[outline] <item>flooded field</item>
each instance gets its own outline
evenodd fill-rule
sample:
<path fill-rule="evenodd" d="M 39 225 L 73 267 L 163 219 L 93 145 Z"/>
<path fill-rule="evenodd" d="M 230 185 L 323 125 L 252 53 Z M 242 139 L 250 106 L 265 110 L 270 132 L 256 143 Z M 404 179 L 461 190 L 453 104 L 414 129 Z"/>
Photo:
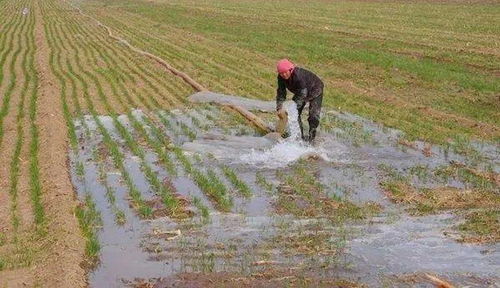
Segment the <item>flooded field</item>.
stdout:
<path fill-rule="evenodd" d="M 382 126 L 352 114 L 323 110 L 318 141 L 312 145 L 300 141 L 297 122 L 290 116 L 289 137 L 285 139 L 262 135 L 239 116 L 218 105 L 199 103 L 186 110 L 158 111 L 145 115 L 140 109 L 119 117 L 87 116 L 75 122 L 79 144 L 77 153 L 70 152 L 72 179 L 80 199 L 90 207 L 97 223 L 96 243 L 101 253 L 96 262 L 88 263 L 90 287 L 217 287 L 243 285 L 258 287 L 292 286 L 335 287 L 433 287 L 427 275 L 432 275 L 459 286 L 476 287 L 495 287 L 500 280 L 500 256 L 498 240 L 478 236 L 460 228 L 471 212 L 487 211 L 497 217 L 500 205 L 498 185 L 499 161 L 498 146 L 485 143 L 470 143 L 456 139 L 445 147 L 409 141 L 400 131 Z M 243 103 L 234 98 L 234 103 L 252 109 L 272 125 L 275 115 L 264 112 L 274 108 L 269 102 Z M 293 105 L 288 105 L 289 116 L 295 112 Z M 112 146 L 110 138 L 120 144 Z"/>

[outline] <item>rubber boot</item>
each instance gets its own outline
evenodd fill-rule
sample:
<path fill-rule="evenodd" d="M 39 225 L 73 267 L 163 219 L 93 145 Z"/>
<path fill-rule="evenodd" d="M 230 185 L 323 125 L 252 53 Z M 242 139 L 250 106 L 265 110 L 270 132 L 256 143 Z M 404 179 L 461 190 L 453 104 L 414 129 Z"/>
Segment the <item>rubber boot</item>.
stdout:
<path fill-rule="evenodd" d="M 313 143 L 316 137 L 316 129 L 310 129 L 309 134 L 308 142 Z"/>
<path fill-rule="evenodd" d="M 307 141 L 308 138 L 304 135 L 303 126 L 302 122 L 299 116 L 299 126 L 301 134 L 301 138 L 303 141 Z"/>

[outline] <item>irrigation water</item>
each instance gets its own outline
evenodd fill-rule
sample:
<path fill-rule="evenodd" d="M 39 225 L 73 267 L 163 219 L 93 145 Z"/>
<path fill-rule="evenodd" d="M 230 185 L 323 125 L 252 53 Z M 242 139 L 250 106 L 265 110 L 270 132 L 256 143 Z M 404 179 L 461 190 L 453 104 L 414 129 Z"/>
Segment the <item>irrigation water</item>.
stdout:
<path fill-rule="evenodd" d="M 161 114 L 172 124 L 170 128 L 162 125 L 159 121 L 153 121 L 200 171 L 214 171 L 227 187 L 231 187 L 220 169 L 221 165 L 230 167 L 251 188 L 252 194 L 248 199 L 229 190 L 234 202 L 231 211 L 222 213 L 215 208 L 212 199 L 199 188 L 188 173 L 184 173 L 178 158 L 166 147 L 167 151 L 177 165 L 178 175 L 169 175 L 152 149 L 139 140 L 146 154 L 145 160 L 160 180 L 169 179 L 178 194 L 188 200 L 187 207 L 195 212 L 194 218 L 179 220 L 164 217 L 142 220 L 130 205 L 128 192 L 119 170 L 115 168 L 103 145 L 103 138 L 92 117 L 84 117 L 85 124 L 75 121 L 80 150 L 70 153 L 73 181 L 80 199 L 90 193 L 103 217 L 103 225 L 98 233 L 101 246 L 99 266 L 89 274 L 90 287 L 122 287 L 137 278 L 147 279 L 168 277 L 180 272 L 213 272 L 228 271 L 246 275 L 260 271 L 266 267 L 254 264 L 269 262 L 288 269 L 306 269 L 316 277 L 339 277 L 367 284 L 371 287 L 398 286 L 391 277 L 407 276 L 427 272 L 436 273 L 458 285 L 474 287 L 484 287 L 500 281 L 500 252 L 498 244 L 462 244 L 444 234 L 462 220 L 453 212 L 417 217 L 408 214 L 403 206 L 390 202 L 380 187 L 385 166 L 405 175 L 415 167 L 425 167 L 426 177 L 411 177 L 411 183 L 420 187 L 438 187 L 444 185 L 461 189 L 469 185 L 458 179 L 435 180 L 431 171 L 453 161 L 467 163 L 467 158 L 437 146 L 430 147 L 431 156 L 424 155 L 421 146 L 408 147 L 397 144 L 402 132 L 387 128 L 352 114 L 327 111 L 323 113 L 321 137 L 316 148 L 301 141 L 295 106 L 291 103 L 286 106 L 289 115 L 290 137 L 277 142 L 255 133 L 240 134 L 239 127 L 220 127 L 210 119 L 220 119 L 225 111 L 212 107 Z M 320 156 L 310 160 L 318 167 L 313 177 L 322 184 L 328 197 L 343 197 L 354 203 L 362 204 L 370 201 L 382 205 L 383 212 L 366 222 L 348 223 L 343 228 L 314 217 L 306 219 L 278 213 L 275 206 L 278 195 L 276 189 L 264 190 L 258 182 L 257 173 L 275 188 L 280 184 L 279 173 L 287 175 L 293 162 L 310 155 Z M 145 201 L 158 199 L 141 169 L 141 160 L 135 156 L 120 136 L 110 116 L 98 116 L 100 120 L 123 154 L 124 165 Z M 297 237 L 316 234 L 329 236 L 324 239 L 329 251 L 338 251 L 330 255 L 318 253 L 309 254 L 285 249 L 279 237 Z M 107 184 L 115 190 L 117 207 L 124 211 L 126 222 L 122 225 L 116 225 L 112 208 L 106 197 L 106 189 L 99 177 L 99 166 L 105 166 Z M 208 208 L 210 219 L 209 223 L 203 223 L 199 212 L 189 200 L 195 197 Z M 498 153 L 484 153 L 486 164 L 492 166 L 493 171 L 498 171 Z M 138 136 L 125 114 L 117 118 L 134 136 Z M 211 128 L 204 130 L 196 127 L 188 115 L 196 116 Z M 197 135 L 193 141 L 184 135 L 182 127 L 187 127 Z M 78 162 L 84 165 L 83 177 L 77 177 Z M 132 114 L 143 123 L 144 112 L 136 111 Z M 180 235 L 174 239 L 169 238 L 172 231 L 180 231 Z M 483 151 L 496 151 L 491 146 L 485 145 Z M 332 129 L 326 129 L 329 123 L 336 123 Z M 162 112 L 148 112 L 151 117 Z M 261 103 L 252 102 L 255 108 Z"/>
<path fill-rule="evenodd" d="M 269 148 L 261 149 L 252 149 L 251 152 L 240 156 L 239 160 L 244 163 L 251 165 L 273 169 L 277 168 L 284 167 L 297 160 L 304 157 L 316 156 L 326 161 L 330 161 L 326 151 L 319 145 L 315 147 L 305 142 L 301 138 L 301 133 L 298 121 L 298 113 L 296 105 L 293 101 L 285 102 L 284 106 L 288 115 L 288 121 L 289 137 L 278 141 L 279 142 Z"/>

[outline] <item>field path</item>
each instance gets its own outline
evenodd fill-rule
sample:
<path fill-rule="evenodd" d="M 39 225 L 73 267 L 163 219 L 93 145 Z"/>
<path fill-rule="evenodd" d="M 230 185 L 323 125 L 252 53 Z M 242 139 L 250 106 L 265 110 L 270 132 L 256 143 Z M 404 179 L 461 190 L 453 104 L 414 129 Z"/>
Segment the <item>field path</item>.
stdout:
<path fill-rule="evenodd" d="M 56 241 L 52 247 L 54 251 L 44 264 L 48 267 L 53 267 L 57 269 L 40 269 L 41 277 L 54 281 L 47 286 L 56 287 L 81 287 L 84 283 L 84 271 L 80 266 L 83 256 L 83 243 L 76 218 L 73 211 L 77 204 L 70 179 L 67 164 L 68 137 L 61 104 L 60 90 L 54 76 L 49 68 L 49 49 L 43 26 L 43 20 L 38 2 L 36 11 L 37 19 L 36 32 L 37 54 L 37 69 L 40 74 L 40 87 L 39 110 L 37 122 L 40 127 L 40 143 L 44 150 L 40 157 L 42 182 L 45 188 L 44 204 L 49 212 L 52 222 L 49 226 L 49 233 L 54 235 Z"/>

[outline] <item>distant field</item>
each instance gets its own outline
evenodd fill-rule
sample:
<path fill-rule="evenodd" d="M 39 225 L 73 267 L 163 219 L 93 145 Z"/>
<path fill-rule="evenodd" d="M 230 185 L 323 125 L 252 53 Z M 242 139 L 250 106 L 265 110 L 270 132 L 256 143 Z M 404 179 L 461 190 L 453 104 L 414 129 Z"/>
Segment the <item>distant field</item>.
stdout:
<path fill-rule="evenodd" d="M 322 76 L 327 85 L 325 101 L 328 106 L 360 114 L 407 132 L 409 138 L 419 138 L 430 141 L 443 142 L 460 134 L 491 140 L 498 140 L 500 112 L 500 6 L 492 1 L 478 1 L 472 4 L 461 1 L 213 1 L 159 1 L 83 1 L 79 3 L 136 45 L 159 55 L 212 90 L 255 98 L 273 99 L 275 86 L 274 64 L 278 58 L 287 57 Z"/>

